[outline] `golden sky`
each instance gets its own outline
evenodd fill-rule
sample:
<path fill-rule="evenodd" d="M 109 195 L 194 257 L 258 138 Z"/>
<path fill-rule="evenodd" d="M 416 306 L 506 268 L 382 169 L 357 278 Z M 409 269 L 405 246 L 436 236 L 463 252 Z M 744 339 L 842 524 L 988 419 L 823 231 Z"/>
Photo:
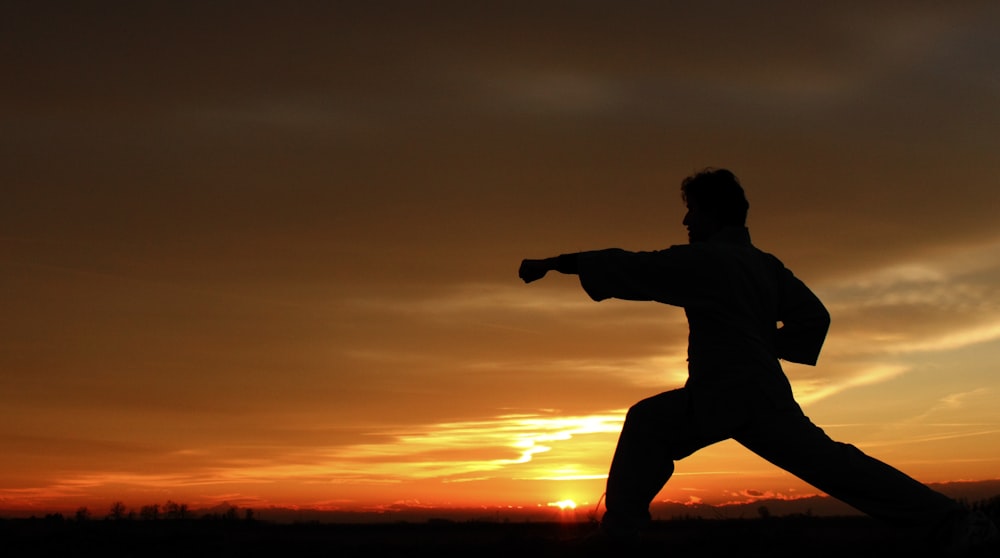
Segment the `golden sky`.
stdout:
<path fill-rule="evenodd" d="M 819 367 L 786 367 L 806 414 L 835 438 L 854 444 L 926 482 L 995 479 L 1000 468 L 1000 288 L 1000 66 L 1000 6 L 995 2 L 692 2 L 685 8 L 674 2 L 155 2 L 23 3 L 5 7 L 0 32 L 5 85 L 0 91 L 0 448 L 0 510 L 67 508 L 122 500 L 131 506 L 167 501 L 355 509 L 418 502 L 422 505 L 536 504 L 568 499 L 597 502 L 624 410 L 637 400 L 683 383 L 686 330 L 682 310 L 650 303 L 591 302 L 571 276 L 525 286 L 515 276 L 520 259 L 605 247 L 648 250 L 685 242 L 679 180 L 706 166 L 729 167 L 741 178 L 751 203 L 749 226 L 756 245 L 777 255 L 826 301 L 834 321 Z M 724 502 L 755 493 L 792 496 L 813 490 L 730 442 L 683 460 L 661 499 Z"/>

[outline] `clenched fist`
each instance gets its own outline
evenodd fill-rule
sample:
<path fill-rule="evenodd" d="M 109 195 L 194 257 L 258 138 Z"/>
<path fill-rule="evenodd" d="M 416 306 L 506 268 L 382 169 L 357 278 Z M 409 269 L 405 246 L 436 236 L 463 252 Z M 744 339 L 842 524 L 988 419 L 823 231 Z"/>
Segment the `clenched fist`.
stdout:
<path fill-rule="evenodd" d="M 519 277 L 526 283 L 530 283 L 544 277 L 552 268 L 550 260 L 540 260 L 526 259 L 521 262 L 519 270 Z"/>

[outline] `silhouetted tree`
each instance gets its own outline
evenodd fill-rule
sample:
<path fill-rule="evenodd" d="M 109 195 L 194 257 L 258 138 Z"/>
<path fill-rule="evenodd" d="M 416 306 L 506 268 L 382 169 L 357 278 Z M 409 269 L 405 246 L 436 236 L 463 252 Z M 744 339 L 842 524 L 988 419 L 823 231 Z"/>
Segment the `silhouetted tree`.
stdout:
<path fill-rule="evenodd" d="M 758 515 L 763 519 L 768 519 L 771 515 L 769 509 L 764 505 L 763 505 L 758 508 Z"/>
<path fill-rule="evenodd" d="M 112 505 L 109 512 L 109 518 L 116 521 L 125 519 L 127 515 L 127 509 L 123 502 L 119 501 L 115 501 Z"/>
<path fill-rule="evenodd" d="M 156 520 L 160 518 L 160 508 L 159 504 L 152 504 L 150 505 L 142 506 L 140 509 L 140 518 L 144 520 Z"/>
<path fill-rule="evenodd" d="M 165 506 L 165 511 L 167 519 L 186 519 L 190 517 L 189 510 L 187 504 L 178 503 L 168 500 Z"/>
<path fill-rule="evenodd" d="M 77 509 L 74 515 L 75 519 L 80 522 L 88 520 L 90 517 L 90 513 L 87 507 L 84 506 Z"/>
<path fill-rule="evenodd" d="M 971 509 L 981 512 L 989 516 L 996 517 L 1000 517 L 1000 495 L 996 495 L 989 498 L 976 501 L 971 505 Z"/>

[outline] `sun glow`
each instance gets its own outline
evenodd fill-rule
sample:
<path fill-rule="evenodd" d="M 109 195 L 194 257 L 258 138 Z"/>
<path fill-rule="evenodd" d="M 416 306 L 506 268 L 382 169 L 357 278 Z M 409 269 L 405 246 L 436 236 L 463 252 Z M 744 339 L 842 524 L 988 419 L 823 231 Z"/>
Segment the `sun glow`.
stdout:
<path fill-rule="evenodd" d="M 552 502 L 548 503 L 547 506 L 552 507 L 557 507 L 561 510 L 576 510 L 577 504 L 572 500 L 567 499 L 562 501 Z"/>

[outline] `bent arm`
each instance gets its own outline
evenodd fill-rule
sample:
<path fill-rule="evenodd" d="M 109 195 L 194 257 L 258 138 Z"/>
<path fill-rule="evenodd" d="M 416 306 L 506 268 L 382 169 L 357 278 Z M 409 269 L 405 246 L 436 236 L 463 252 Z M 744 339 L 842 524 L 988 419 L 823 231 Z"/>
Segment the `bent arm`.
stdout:
<path fill-rule="evenodd" d="M 786 270 L 787 274 L 780 304 L 780 319 L 783 325 L 777 330 L 776 345 L 778 357 L 786 361 L 815 366 L 825 340 L 831 321 L 829 312 L 815 294 L 799 280 Z"/>

